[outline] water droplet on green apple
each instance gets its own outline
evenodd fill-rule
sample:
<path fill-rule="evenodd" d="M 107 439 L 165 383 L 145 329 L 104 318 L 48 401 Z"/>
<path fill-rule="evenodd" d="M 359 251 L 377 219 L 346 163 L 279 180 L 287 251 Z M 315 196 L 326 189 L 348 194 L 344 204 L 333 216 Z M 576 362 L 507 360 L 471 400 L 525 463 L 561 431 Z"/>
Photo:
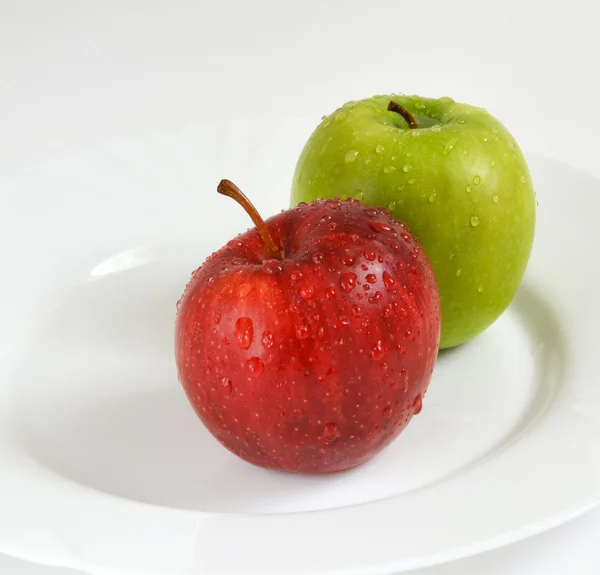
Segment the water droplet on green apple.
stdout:
<path fill-rule="evenodd" d="M 473 227 L 477 227 L 479 224 L 479 218 L 476 216 L 472 216 L 469 221 L 472 228 Z"/>
<path fill-rule="evenodd" d="M 434 193 L 429 196 L 428 201 L 430 203 L 434 203 L 436 198 L 436 194 Z"/>
<path fill-rule="evenodd" d="M 473 188 L 469 185 L 467 185 L 465 189 L 465 190 L 467 193 L 471 193 L 472 189 Z"/>
<path fill-rule="evenodd" d="M 481 177 L 479 175 L 475 175 L 473 179 L 473 183 L 476 185 L 479 185 L 481 182 Z"/>
<path fill-rule="evenodd" d="M 451 260 L 453 260 L 455 257 L 455 253 L 450 253 L 449 258 Z"/>
<path fill-rule="evenodd" d="M 383 171 L 388 174 L 394 172 L 396 168 L 393 166 L 387 166 L 383 168 Z"/>
<path fill-rule="evenodd" d="M 523 175 L 521 175 L 520 178 L 520 182 L 522 183 L 526 183 L 526 181 L 527 181 L 525 176 Z"/>
<path fill-rule="evenodd" d="M 380 154 L 384 152 L 385 151 L 385 147 L 383 145 L 379 144 L 376 148 L 375 150 L 377 154 Z"/>
<path fill-rule="evenodd" d="M 493 169 L 496 165 L 496 164 L 495 160 L 491 160 L 490 163 L 490 165 Z"/>
<path fill-rule="evenodd" d="M 461 119 L 457 120 L 457 123 L 462 125 L 463 123 L 464 125 L 465 121 L 464 119 Z"/>
<path fill-rule="evenodd" d="M 483 285 L 479 285 L 477 291 L 481 293 L 482 291 L 483 293 Z"/>
<path fill-rule="evenodd" d="M 344 159 L 346 163 L 350 163 L 355 161 L 359 153 L 357 150 L 349 150 L 345 155 Z"/>
<path fill-rule="evenodd" d="M 345 120 L 347 116 L 347 114 L 343 112 L 338 112 L 334 117 L 336 121 L 340 122 Z"/>
<path fill-rule="evenodd" d="M 352 108 L 356 106 L 358 102 L 356 101 L 348 101 L 342 106 L 345 108 Z"/>
<path fill-rule="evenodd" d="M 409 164 L 405 164 L 403 167 L 403 171 L 406 173 L 408 173 L 410 171 L 411 167 Z"/>
<path fill-rule="evenodd" d="M 393 211 L 396 207 L 396 203 L 397 202 L 393 201 L 388 204 L 388 208 L 390 212 L 394 212 Z"/>
<path fill-rule="evenodd" d="M 463 149 L 462 151 L 463 155 L 467 156 L 469 155 L 469 151 L 467 149 Z"/>
<path fill-rule="evenodd" d="M 441 131 L 441 126 L 437 124 L 432 125 L 430 129 L 432 130 L 430 131 L 436 132 L 436 133 Z"/>
<path fill-rule="evenodd" d="M 454 141 L 448 141 L 445 145 L 443 151 L 443 153 L 444 155 L 448 155 L 452 150 L 453 149 L 455 144 Z"/>
<path fill-rule="evenodd" d="M 498 203 L 499 201 L 499 197 L 496 195 L 495 194 L 492 198 L 493 203 Z"/>
<path fill-rule="evenodd" d="M 456 276 L 460 276 L 462 272 L 462 269 L 460 268 L 458 268 L 456 272 Z"/>
<path fill-rule="evenodd" d="M 412 185 L 413 184 L 417 181 L 413 178 L 411 178 L 408 180 L 408 184 Z"/>

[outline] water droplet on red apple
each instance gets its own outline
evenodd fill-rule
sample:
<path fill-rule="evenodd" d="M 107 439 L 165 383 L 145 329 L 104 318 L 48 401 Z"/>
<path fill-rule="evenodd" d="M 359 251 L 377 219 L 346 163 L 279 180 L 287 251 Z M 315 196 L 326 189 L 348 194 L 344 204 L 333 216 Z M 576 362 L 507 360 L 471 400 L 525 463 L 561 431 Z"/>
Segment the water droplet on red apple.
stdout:
<path fill-rule="evenodd" d="M 252 377 L 257 378 L 261 376 L 264 370 L 264 364 L 262 360 L 258 357 L 251 357 L 246 363 L 246 367 L 248 371 Z"/>
<path fill-rule="evenodd" d="M 367 274 L 365 278 L 368 283 L 372 284 L 376 283 L 377 279 L 375 275 L 373 274 Z"/>
<path fill-rule="evenodd" d="M 279 260 L 273 259 L 268 260 L 264 261 L 262 267 L 264 272 L 270 275 L 277 275 L 283 272 L 283 264 Z"/>
<path fill-rule="evenodd" d="M 351 272 L 340 275 L 340 285 L 343 290 L 348 293 L 352 291 L 355 287 L 357 278 L 356 274 Z"/>
<path fill-rule="evenodd" d="M 337 424 L 333 422 L 325 423 L 323 436 L 327 440 L 332 440 L 339 436 L 339 432 Z"/>
<path fill-rule="evenodd" d="M 376 259 L 376 255 L 374 252 L 367 250 L 368 251 L 364 251 L 364 257 L 369 261 L 373 261 Z"/>
<path fill-rule="evenodd" d="M 384 284 L 387 291 L 392 291 L 395 285 L 395 280 L 391 277 L 387 271 L 383 271 L 382 276 L 382 280 Z"/>
<path fill-rule="evenodd" d="M 391 406 L 386 406 L 383 410 L 382 414 L 384 418 L 385 417 L 390 417 L 392 414 L 392 410 Z"/>
<path fill-rule="evenodd" d="M 350 236 L 353 243 L 358 243 L 360 240 L 360 236 L 357 234 L 353 234 Z"/>
<path fill-rule="evenodd" d="M 341 203 L 339 199 L 333 199 L 333 200 L 329 202 L 329 207 L 332 209 L 336 210 L 340 208 L 341 207 Z"/>
<path fill-rule="evenodd" d="M 340 259 L 340 260 L 344 265 L 348 266 L 352 266 L 355 262 L 355 258 L 352 256 L 348 254 L 343 254 Z"/>
<path fill-rule="evenodd" d="M 375 217 L 378 215 L 378 211 L 374 208 L 370 207 L 365 209 L 365 214 L 370 217 Z"/>
<path fill-rule="evenodd" d="M 296 337 L 301 340 L 303 340 L 307 338 L 309 334 L 309 330 L 308 326 L 304 325 L 301 325 L 296 328 Z"/>
<path fill-rule="evenodd" d="M 329 214 L 324 214 L 321 218 L 321 222 L 326 223 L 331 221 L 332 220 L 332 216 Z"/>
<path fill-rule="evenodd" d="M 253 290 L 254 292 L 255 287 L 252 283 L 246 282 L 241 284 L 240 284 L 237 289 L 236 294 L 238 298 L 242 299 L 249 295 Z"/>
<path fill-rule="evenodd" d="M 323 253 L 320 252 L 316 252 L 312 257 L 312 261 L 317 265 L 319 265 L 323 263 L 324 257 Z"/>
<path fill-rule="evenodd" d="M 369 224 L 371 228 L 375 231 L 379 233 L 396 233 L 395 229 L 387 223 L 378 221 L 374 221 Z"/>
<path fill-rule="evenodd" d="M 372 303 L 377 303 L 382 299 L 382 295 L 381 292 L 377 291 L 374 294 L 368 298 L 369 302 Z"/>
<path fill-rule="evenodd" d="M 420 413 L 422 409 L 423 394 L 419 393 L 416 397 L 413 402 L 412 407 L 413 414 L 416 415 Z"/>
<path fill-rule="evenodd" d="M 222 314 L 219 313 L 215 314 L 213 320 L 214 320 L 214 324 L 217 325 L 220 323 L 221 319 L 221 315 Z"/>
<path fill-rule="evenodd" d="M 333 299 L 335 296 L 335 288 L 332 286 L 330 286 L 326 291 L 326 295 L 327 299 Z"/>
<path fill-rule="evenodd" d="M 314 295 L 314 290 L 312 286 L 308 285 L 304 285 L 299 288 L 298 292 L 301 298 L 306 301 L 312 299 Z"/>
<path fill-rule="evenodd" d="M 411 238 L 409 234 L 405 233 L 401 233 L 401 238 L 406 242 L 410 242 Z"/>
<path fill-rule="evenodd" d="M 382 317 L 387 318 L 388 318 L 393 314 L 393 310 L 392 305 L 388 304 L 389 305 L 384 306 L 381 312 Z"/>
<path fill-rule="evenodd" d="M 378 361 L 382 359 L 385 353 L 381 340 L 379 340 L 375 346 L 371 349 L 371 358 L 376 361 Z"/>
<path fill-rule="evenodd" d="M 263 332 L 261 341 L 264 348 L 268 349 L 272 348 L 274 344 L 274 338 L 272 333 L 268 331 L 264 331 L 266 332 Z"/>
<path fill-rule="evenodd" d="M 237 319 L 235 326 L 234 338 L 238 345 L 243 349 L 247 349 L 249 348 L 253 338 L 253 324 L 251 319 L 247 317 L 242 317 Z"/>
<path fill-rule="evenodd" d="M 354 304 L 352 307 L 352 311 L 353 315 L 358 316 L 362 313 L 362 309 L 358 304 Z"/>
<path fill-rule="evenodd" d="M 409 328 L 408 327 L 405 331 L 405 336 L 407 339 L 411 337 L 412 335 L 412 330 Z"/>
<path fill-rule="evenodd" d="M 220 382 L 221 389 L 222 389 L 225 394 L 229 395 L 232 391 L 232 382 L 229 378 L 225 377 L 223 377 Z"/>

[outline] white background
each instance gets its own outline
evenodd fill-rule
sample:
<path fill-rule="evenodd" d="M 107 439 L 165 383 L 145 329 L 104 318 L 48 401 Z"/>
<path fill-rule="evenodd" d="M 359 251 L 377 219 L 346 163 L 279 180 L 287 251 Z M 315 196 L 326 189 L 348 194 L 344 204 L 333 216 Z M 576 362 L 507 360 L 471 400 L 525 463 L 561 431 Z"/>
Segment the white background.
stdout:
<path fill-rule="evenodd" d="M 446 96 L 485 107 L 505 123 L 526 151 L 539 152 L 600 175 L 600 130 L 598 62 L 600 56 L 599 5 L 594 0 L 546 1 L 506 0 L 344 0 L 248 1 L 68 0 L 0 0 L 0 174 L 77 148 L 97 146 L 116 139 L 145 137 L 161 132 L 175 133 L 193 123 L 251 117 L 322 116 L 345 101 L 378 93 L 403 92 L 434 96 Z M 531 574 L 558 575 L 566 572 L 595 575 L 600 567 L 600 511 L 596 511 L 565 526 L 507 548 L 440 567 L 420 571 L 420 575 Z M 0 556 L 0 573 L 19 575 L 68 575 L 69 571 L 33 566 Z"/>

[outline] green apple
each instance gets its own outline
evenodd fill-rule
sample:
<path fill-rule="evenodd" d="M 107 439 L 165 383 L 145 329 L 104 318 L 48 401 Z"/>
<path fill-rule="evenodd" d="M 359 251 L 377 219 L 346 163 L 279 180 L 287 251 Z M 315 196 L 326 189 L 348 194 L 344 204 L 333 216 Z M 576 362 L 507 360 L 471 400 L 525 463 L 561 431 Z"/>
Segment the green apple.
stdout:
<path fill-rule="evenodd" d="M 521 150 L 507 129 L 485 110 L 456 102 L 449 98 L 432 99 L 414 96 L 391 95 L 350 102 L 323 119 L 307 142 L 298 161 L 293 179 L 291 197 L 292 205 L 320 198 L 353 197 L 371 205 L 388 207 L 394 217 L 405 222 L 420 241 L 434 270 L 440 294 L 442 309 L 441 349 L 464 343 L 483 331 L 499 317 L 513 299 L 525 272 L 534 238 L 536 201 L 529 171 Z"/>

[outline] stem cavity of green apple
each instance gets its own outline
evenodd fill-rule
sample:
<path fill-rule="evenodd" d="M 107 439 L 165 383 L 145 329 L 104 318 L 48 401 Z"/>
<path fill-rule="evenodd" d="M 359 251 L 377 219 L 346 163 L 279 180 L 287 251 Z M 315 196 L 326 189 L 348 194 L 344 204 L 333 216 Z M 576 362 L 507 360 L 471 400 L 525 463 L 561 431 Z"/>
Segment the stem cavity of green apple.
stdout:
<path fill-rule="evenodd" d="M 404 119 L 407 123 L 410 129 L 416 129 L 419 127 L 413 115 L 405 108 L 399 104 L 394 101 L 390 101 L 388 105 L 387 110 L 400 114 Z"/>
<path fill-rule="evenodd" d="M 281 259 L 281 254 L 280 250 L 276 245 L 263 219 L 250 201 L 240 189 L 228 179 L 222 179 L 217 188 L 218 193 L 231 198 L 241 205 L 250 217 L 260 234 L 266 246 L 271 258 L 276 259 Z"/>

